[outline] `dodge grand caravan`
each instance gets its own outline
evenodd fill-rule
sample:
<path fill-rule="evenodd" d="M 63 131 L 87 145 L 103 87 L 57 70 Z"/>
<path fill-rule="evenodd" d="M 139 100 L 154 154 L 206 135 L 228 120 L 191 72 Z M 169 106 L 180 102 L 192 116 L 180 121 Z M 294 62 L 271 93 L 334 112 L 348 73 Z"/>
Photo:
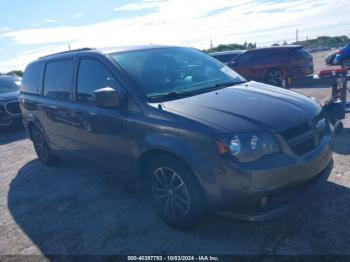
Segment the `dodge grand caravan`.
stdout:
<path fill-rule="evenodd" d="M 24 123 L 40 160 L 47 165 L 54 164 L 57 158 L 67 158 L 94 162 L 133 174 L 145 184 L 145 191 L 156 212 L 170 225 L 180 227 L 192 224 L 208 210 L 214 213 L 251 221 L 260 221 L 272 218 L 282 213 L 314 190 L 319 182 L 326 178 L 332 165 L 333 126 L 323 117 L 321 107 L 313 100 L 301 94 L 255 82 L 249 82 L 222 63 L 201 52 L 191 48 L 155 46 L 117 48 L 112 50 L 83 49 L 42 57 L 28 65 L 25 71 L 21 91 L 21 106 Z"/>

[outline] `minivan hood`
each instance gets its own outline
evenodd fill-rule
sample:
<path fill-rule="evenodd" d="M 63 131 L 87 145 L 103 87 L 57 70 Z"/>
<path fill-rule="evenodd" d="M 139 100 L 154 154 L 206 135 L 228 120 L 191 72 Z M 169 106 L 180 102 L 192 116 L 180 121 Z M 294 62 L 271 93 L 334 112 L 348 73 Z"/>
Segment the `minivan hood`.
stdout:
<path fill-rule="evenodd" d="M 19 95 L 19 91 L 9 91 L 11 92 L 6 92 L 0 93 L 0 102 L 5 102 L 14 100 L 18 99 Z"/>
<path fill-rule="evenodd" d="M 312 99 L 299 93 L 268 85 L 253 81 L 202 94 L 177 100 L 169 101 L 163 103 L 164 110 L 168 110 L 178 114 L 212 124 L 231 132 L 248 132 L 248 131 L 265 129 L 273 133 L 277 133 L 309 120 L 313 118 L 320 113 L 321 107 Z"/>

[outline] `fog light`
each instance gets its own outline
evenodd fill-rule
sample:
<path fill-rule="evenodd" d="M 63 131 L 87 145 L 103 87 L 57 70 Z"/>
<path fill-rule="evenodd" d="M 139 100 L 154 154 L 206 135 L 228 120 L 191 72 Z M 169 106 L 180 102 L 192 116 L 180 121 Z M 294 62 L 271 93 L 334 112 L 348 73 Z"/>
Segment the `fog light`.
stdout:
<path fill-rule="evenodd" d="M 260 206 L 261 208 L 262 206 L 262 208 L 267 206 L 268 202 L 268 197 L 264 197 L 261 199 Z"/>

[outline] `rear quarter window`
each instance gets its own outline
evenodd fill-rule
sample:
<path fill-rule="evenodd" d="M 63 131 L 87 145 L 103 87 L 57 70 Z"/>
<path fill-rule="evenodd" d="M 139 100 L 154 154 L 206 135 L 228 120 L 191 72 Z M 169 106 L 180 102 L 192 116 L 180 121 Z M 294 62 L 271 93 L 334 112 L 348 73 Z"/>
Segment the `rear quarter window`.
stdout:
<path fill-rule="evenodd" d="M 298 56 L 299 57 L 310 58 L 311 56 L 311 55 L 306 49 L 302 48 L 298 49 L 292 51 L 292 55 Z"/>
<path fill-rule="evenodd" d="M 48 62 L 46 65 L 44 80 L 44 96 L 58 100 L 67 101 L 71 101 L 71 92 L 73 80 L 74 63 L 73 60 L 62 60 L 58 61 Z"/>
<path fill-rule="evenodd" d="M 43 63 L 35 63 L 28 65 L 24 73 L 24 74 L 21 85 L 21 91 L 27 93 L 35 94 L 39 94 L 40 82 L 42 78 L 43 71 L 44 65 Z"/>

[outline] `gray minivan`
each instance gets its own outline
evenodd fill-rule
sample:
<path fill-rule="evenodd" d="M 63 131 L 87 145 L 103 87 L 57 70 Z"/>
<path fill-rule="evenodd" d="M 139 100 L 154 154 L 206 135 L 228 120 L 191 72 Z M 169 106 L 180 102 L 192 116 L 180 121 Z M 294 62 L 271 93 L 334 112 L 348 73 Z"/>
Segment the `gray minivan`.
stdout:
<path fill-rule="evenodd" d="M 119 47 L 107 50 L 83 49 L 60 53 L 40 58 L 27 66 L 23 77 L 20 100 L 24 123 L 40 160 L 45 164 L 55 164 L 58 158 L 81 159 L 125 171 L 143 181 L 148 198 L 161 218 L 171 225 L 181 227 L 191 225 L 207 211 L 244 220 L 259 221 L 272 218 L 284 212 L 299 199 L 304 199 L 311 189 L 315 189 L 318 182 L 326 179 L 332 164 L 333 127 L 324 116 L 320 106 L 312 99 L 298 93 L 252 81 L 248 82 L 238 74 L 212 57 L 192 48 L 158 46 Z"/>

